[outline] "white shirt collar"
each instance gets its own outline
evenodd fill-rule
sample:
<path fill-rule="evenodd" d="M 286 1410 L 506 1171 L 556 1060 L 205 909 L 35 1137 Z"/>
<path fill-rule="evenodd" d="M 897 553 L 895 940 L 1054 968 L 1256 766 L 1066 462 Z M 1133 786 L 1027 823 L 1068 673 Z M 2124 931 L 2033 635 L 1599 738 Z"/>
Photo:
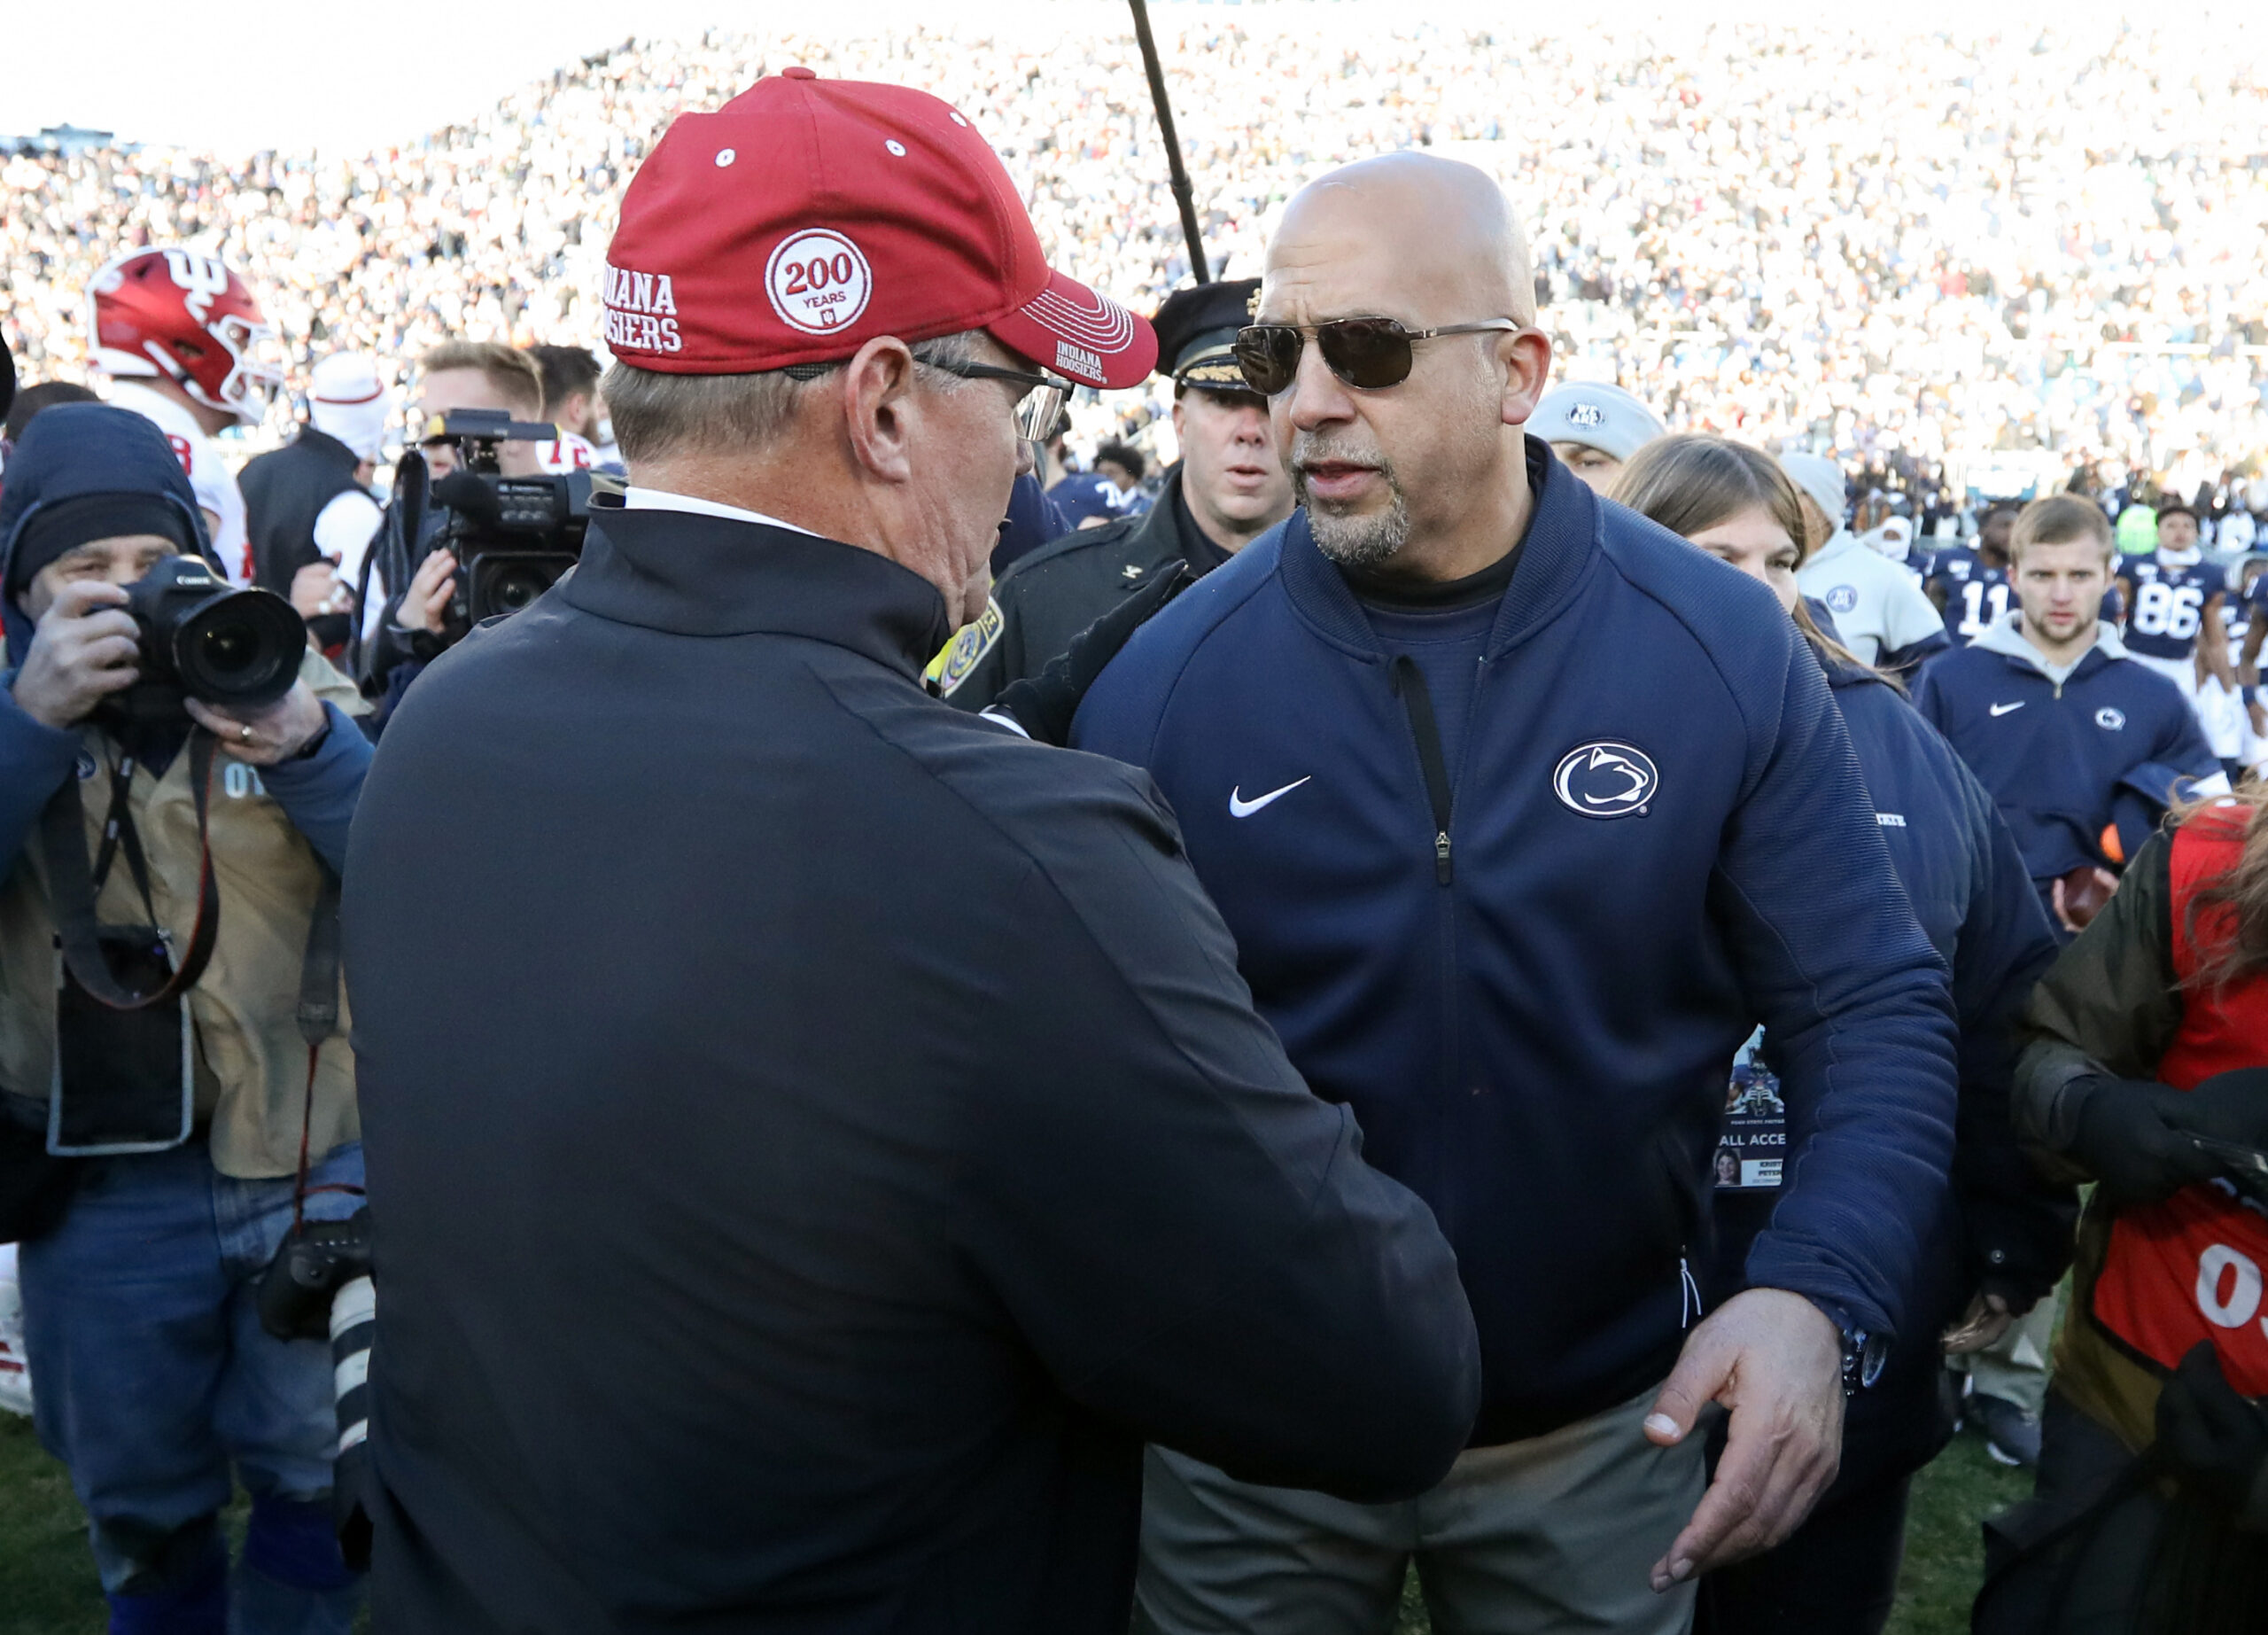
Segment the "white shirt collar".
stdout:
<path fill-rule="evenodd" d="M 624 509 L 668 510 L 723 518 L 781 529 L 814 537 L 823 537 L 808 529 L 757 511 L 703 498 L 654 488 L 631 486 L 625 490 Z"/>

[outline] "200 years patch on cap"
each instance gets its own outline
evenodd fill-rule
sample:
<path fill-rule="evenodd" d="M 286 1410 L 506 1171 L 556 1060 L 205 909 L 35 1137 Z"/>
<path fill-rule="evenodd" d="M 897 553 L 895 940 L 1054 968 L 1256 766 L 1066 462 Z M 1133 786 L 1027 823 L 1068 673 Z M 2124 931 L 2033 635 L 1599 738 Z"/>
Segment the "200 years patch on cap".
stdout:
<path fill-rule="evenodd" d="M 742 373 L 849 358 L 866 340 L 886 334 L 913 342 L 978 328 L 1052 371 L 1098 388 L 1138 385 L 1155 363 L 1157 341 L 1145 320 L 1048 267 L 1034 229 L 1000 160 L 961 114 L 937 98 L 902 87 L 820 78 L 800 66 L 764 80 L 714 113 L 683 114 L 669 128 L 626 189 L 602 287 L 608 346 L 631 366 L 672 373 Z"/>

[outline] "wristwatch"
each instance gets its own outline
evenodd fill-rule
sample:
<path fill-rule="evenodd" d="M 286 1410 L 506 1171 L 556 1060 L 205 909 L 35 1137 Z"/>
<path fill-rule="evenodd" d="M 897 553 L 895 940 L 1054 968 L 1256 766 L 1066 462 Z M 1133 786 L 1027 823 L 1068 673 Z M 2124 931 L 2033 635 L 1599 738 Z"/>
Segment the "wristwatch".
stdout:
<path fill-rule="evenodd" d="M 1879 1379 L 1888 1358 L 1889 1345 L 1886 1337 L 1845 1325 L 1839 1327 L 1842 1343 L 1841 1371 L 1843 1388 L 1846 1399 L 1855 1396 L 1859 1390 L 1873 1387 Z"/>

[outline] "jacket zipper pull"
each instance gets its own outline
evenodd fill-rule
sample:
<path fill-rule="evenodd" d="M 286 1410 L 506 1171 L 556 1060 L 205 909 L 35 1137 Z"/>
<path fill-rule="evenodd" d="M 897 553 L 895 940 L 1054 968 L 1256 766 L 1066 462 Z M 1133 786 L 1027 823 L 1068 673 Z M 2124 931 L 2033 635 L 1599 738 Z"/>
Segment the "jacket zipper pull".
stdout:
<path fill-rule="evenodd" d="M 1453 876 L 1451 838 L 1446 830 L 1437 832 L 1435 838 L 1436 869 L 1437 882 L 1444 886 L 1452 883 Z"/>
<path fill-rule="evenodd" d="M 1697 1281 L 1692 1275 L 1684 1246 L 1681 1246 L 1680 1270 L 1681 1288 L 1681 1331 L 1688 1328 L 1693 1320 L 1703 1315 L 1703 1301 Z"/>

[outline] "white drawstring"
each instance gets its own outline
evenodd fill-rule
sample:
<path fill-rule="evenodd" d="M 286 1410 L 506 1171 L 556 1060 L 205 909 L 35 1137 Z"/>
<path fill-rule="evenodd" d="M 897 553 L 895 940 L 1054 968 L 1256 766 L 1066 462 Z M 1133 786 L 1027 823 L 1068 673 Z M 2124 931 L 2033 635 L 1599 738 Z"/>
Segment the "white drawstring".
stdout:
<path fill-rule="evenodd" d="M 1681 1291 L 1681 1330 L 1684 1329 L 1703 1314 L 1703 1299 L 1697 1282 L 1692 1275 L 1686 1257 L 1682 1254 L 1680 1263 Z"/>

